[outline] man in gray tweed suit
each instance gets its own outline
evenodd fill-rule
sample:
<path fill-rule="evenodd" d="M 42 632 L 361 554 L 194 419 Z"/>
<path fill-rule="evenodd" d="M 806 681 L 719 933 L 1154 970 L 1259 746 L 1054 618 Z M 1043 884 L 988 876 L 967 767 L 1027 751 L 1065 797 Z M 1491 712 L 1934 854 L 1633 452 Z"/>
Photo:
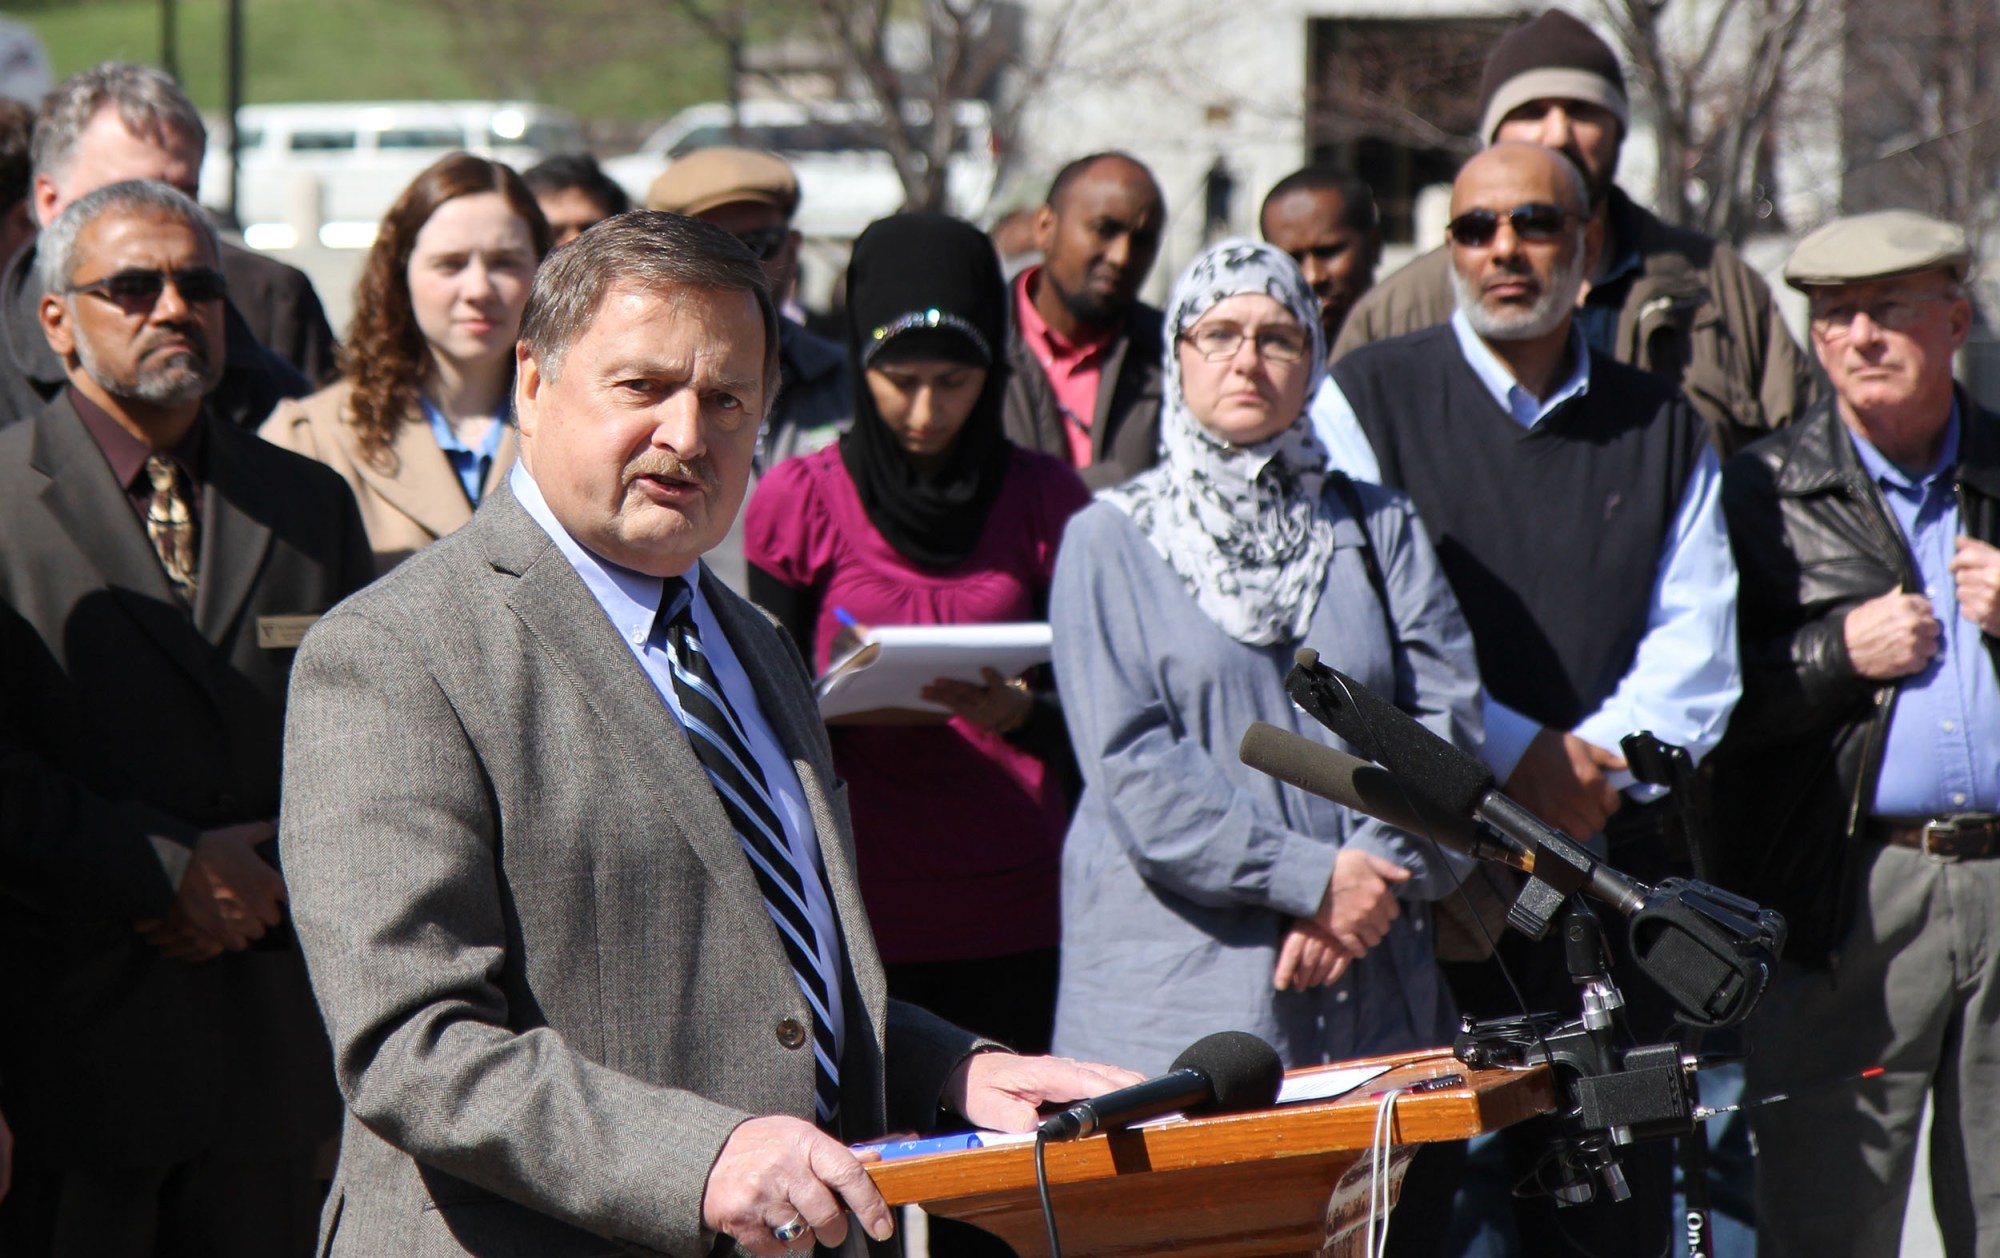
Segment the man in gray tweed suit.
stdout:
<path fill-rule="evenodd" d="M 1133 1080 L 1128 1072 L 1006 1053 L 912 1007 L 890 1003 L 856 884 L 846 807 L 801 661 L 775 626 L 709 575 L 700 557 L 722 538 L 743 498 L 757 429 L 777 381 L 776 314 L 754 257 L 721 231 L 675 215 L 638 212 L 607 221 L 547 260 L 525 311 L 515 385 L 522 463 L 468 525 L 338 608 L 310 634 L 294 665 L 281 822 L 295 921 L 334 1048 L 348 1115 L 321 1245 L 334 1255 L 714 1253 L 726 1239 L 760 1256 L 889 1236 L 891 1215 L 844 1141 L 937 1123 L 940 1107 L 975 1125 L 1026 1130 L 1040 1102 L 1092 1095 Z"/>

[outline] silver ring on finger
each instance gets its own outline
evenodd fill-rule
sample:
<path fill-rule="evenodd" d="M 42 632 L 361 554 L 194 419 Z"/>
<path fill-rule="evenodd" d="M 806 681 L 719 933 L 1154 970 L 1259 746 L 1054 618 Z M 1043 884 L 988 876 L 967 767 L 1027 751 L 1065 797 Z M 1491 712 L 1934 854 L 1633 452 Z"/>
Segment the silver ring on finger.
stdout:
<path fill-rule="evenodd" d="M 805 1235 L 811 1230 L 809 1225 L 801 1214 L 795 1212 L 791 1220 L 773 1228 L 773 1233 L 777 1239 L 788 1247 Z"/>

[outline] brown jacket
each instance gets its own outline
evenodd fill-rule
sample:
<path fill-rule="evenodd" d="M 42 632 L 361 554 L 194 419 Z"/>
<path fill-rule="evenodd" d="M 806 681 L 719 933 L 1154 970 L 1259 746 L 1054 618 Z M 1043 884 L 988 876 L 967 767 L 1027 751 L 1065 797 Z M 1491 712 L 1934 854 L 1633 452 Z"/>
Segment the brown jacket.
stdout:
<path fill-rule="evenodd" d="M 1092 490 L 1119 484 L 1157 464 L 1164 372 L 1163 312 L 1136 301 L 1106 358 L 1092 426 L 1092 463 L 1078 472 Z M 1004 435 L 1017 446 L 1048 453 L 1068 462 L 1072 461 L 1062 414 L 1046 374 L 1016 325 L 1010 329 L 1007 356 L 1010 371 L 1003 408 Z"/>
<path fill-rule="evenodd" d="M 377 575 L 386 572 L 418 550 L 465 525 L 471 518 L 474 508 L 420 409 L 405 420 L 393 439 L 387 471 L 362 457 L 347 411 L 351 386 L 343 381 L 303 399 L 284 401 L 258 431 L 266 440 L 319 461 L 339 473 L 352 487 L 376 561 Z M 496 484 L 509 472 L 518 451 L 517 435 L 511 427 L 502 438 L 487 484 Z"/>
<path fill-rule="evenodd" d="M 1676 381 L 1708 425 L 1718 452 L 1725 457 L 1770 431 L 1786 426 L 1807 408 L 1813 391 L 1809 363 L 1790 334 L 1763 279 L 1727 246 L 1701 234 L 1667 224 L 1613 188 L 1609 210 L 1623 249 L 1628 241 L 1641 255 L 1641 267 L 1622 303 L 1613 350 L 1616 359 Z M 1455 310 L 1448 251 L 1441 247 L 1416 259 L 1365 294 L 1348 317 L 1333 352 L 1336 360 L 1357 346 L 1444 323 Z"/>

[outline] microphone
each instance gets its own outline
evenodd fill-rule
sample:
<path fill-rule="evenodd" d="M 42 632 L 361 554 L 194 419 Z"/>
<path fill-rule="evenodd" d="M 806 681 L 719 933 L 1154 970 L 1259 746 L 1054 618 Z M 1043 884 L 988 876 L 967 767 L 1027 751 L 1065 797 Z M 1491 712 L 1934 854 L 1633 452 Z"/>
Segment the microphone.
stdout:
<path fill-rule="evenodd" d="M 1534 869 L 1534 853 L 1494 839 L 1466 816 L 1450 814 L 1411 794 L 1383 767 L 1260 720 L 1248 727 L 1238 748 L 1241 763 L 1314 795 L 1335 802 L 1413 834 L 1427 836 L 1476 859 L 1495 861 L 1531 874 Z"/>
<path fill-rule="evenodd" d="M 1045 1140 L 1073 1140 L 1110 1127 L 1123 1126 L 1178 1111 L 1193 1115 L 1265 1108 L 1275 1103 L 1283 1069 L 1276 1051 L 1259 1037 L 1236 1030 L 1205 1036 L 1180 1054 L 1167 1074 L 1073 1104 L 1042 1122 L 1038 1134 Z"/>
<path fill-rule="evenodd" d="M 1497 789 L 1491 770 L 1484 763 L 1440 737 L 1393 704 L 1374 695 L 1359 683 L 1320 662 L 1317 651 L 1303 647 L 1285 685 L 1296 703 L 1351 745 L 1368 752 L 1421 803 L 1423 817 L 1435 812 L 1483 822 L 1515 848 L 1542 858 L 1541 879 L 1563 893 L 1583 888 L 1628 917 L 1644 905 L 1645 887 L 1599 860 L 1569 836 L 1552 827 Z"/>

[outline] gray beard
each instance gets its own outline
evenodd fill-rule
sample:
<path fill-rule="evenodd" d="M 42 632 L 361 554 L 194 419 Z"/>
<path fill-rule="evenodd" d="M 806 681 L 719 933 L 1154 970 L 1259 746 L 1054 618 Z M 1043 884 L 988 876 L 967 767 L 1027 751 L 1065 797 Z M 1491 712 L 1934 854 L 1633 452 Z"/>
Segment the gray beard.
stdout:
<path fill-rule="evenodd" d="M 164 365 L 140 369 L 136 380 L 120 380 L 103 366 L 87 340 L 80 337 L 74 342 L 82 370 L 112 397 L 159 406 L 175 406 L 198 400 L 209 392 L 213 382 L 208 377 L 207 364 L 194 354 L 186 352 L 175 354 Z"/>
<path fill-rule="evenodd" d="M 1533 340 L 1554 332 L 1573 311 L 1584 277 L 1585 253 L 1580 240 L 1570 261 L 1553 275 L 1550 283 L 1529 309 L 1493 311 L 1484 306 L 1478 294 L 1455 266 L 1450 270 L 1456 305 L 1476 334 L 1489 341 Z"/>

